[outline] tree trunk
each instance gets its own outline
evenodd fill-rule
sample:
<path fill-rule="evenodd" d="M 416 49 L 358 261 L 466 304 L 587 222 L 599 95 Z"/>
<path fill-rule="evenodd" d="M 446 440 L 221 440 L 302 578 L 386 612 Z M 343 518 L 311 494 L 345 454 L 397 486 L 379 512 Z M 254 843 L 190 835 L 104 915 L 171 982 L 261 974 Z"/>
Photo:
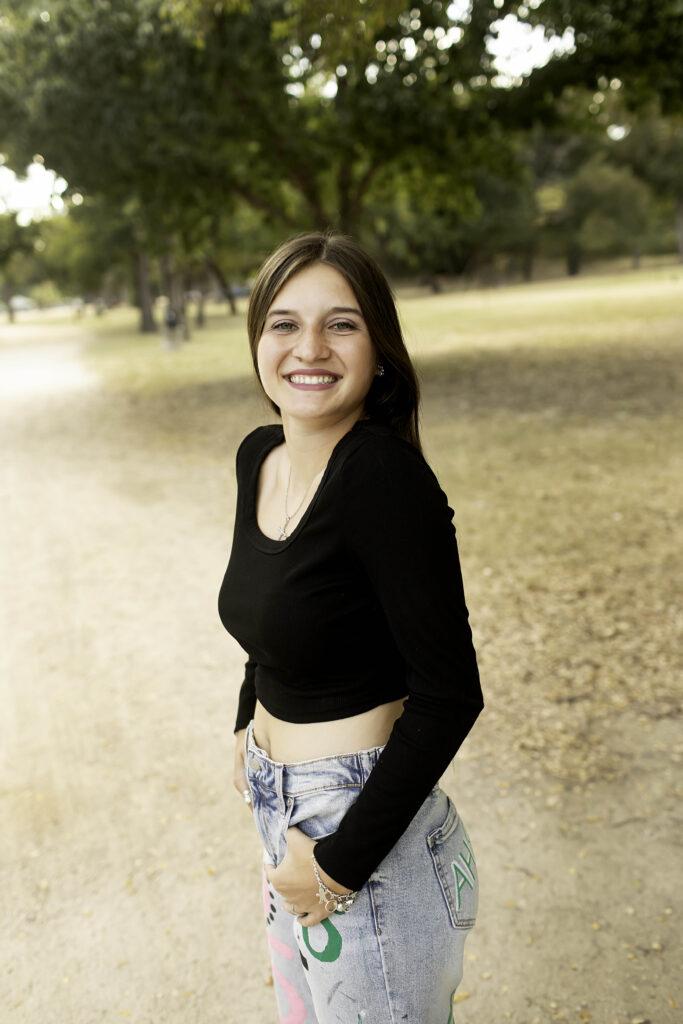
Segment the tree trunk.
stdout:
<path fill-rule="evenodd" d="M 230 285 L 222 270 L 213 257 L 206 259 L 206 266 L 210 273 L 214 275 L 224 296 L 230 307 L 230 311 L 232 315 L 237 315 L 237 309 L 235 299 Z"/>
<path fill-rule="evenodd" d="M 442 289 L 441 284 L 436 273 L 432 271 L 426 271 L 420 275 L 420 281 L 428 287 L 433 295 L 441 294 Z"/>
<path fill-rule="evenodd" d="M 634 243 L 632 253 L 632 269 L 637 270 L 641 267 L 642 246 L 640 240 L 636 240 Z"/>
<path fill-rule="evenodd" d="M 140 312 L 140 329 L 142 333 L 152 333 L 157 331 L 157 325 L 154 317 L 153 302 L 149 273 L 149 262 L 146 252 L 138 251 L 135 257 L 135 263 L 138 297 Z"/>
<path fill-rule="evenodd" d="M 168 253 L 164 253 L 159 259 L 159 266 L 161 289 L 162 294 L 166 296 L 169 301 L 171 297 L 171 279 Z"/>
<path fill-rule="evenodd" d="M 11 303 L 12 287 L 6 283 L 2 288 L 1 295 L 7 311 L 8 323 L 12 324 L 15 320 L 15 312 Z"/>
<path fill-rule="evenodd" d="M 195 326 L 202 329 L 205 325 L 205 298 L 204 287 L 199 287 L 196 308 Z"/>
<path fill-rule="evenodd" d="M 190 327 L 187 315 L 185 299 L 186 288 L 185 287 L 185 274 L 181 271 L 175 270 L 171 273 L 170 290 L 170 299 L 172 307 L 176 312 L 183 341 L 188 341 L 191 337 Z"/>
<path fill-rule="evenodd" d="M 344 159 L 339 167 L 337 177 L 337 202 L 339 214 L 339 230 L 347 234 L 351 232 L 356 225 L 352 225 L 350 192 L 351 184 L 351 171 L 350 162 Z"/>
<path fill-rule="evenodd" d="M 581 266 L 581 251 L 580 244 L 575 239 L 570 239 L 567 246 L 566 258 L 567 268 L 567 272 L 569 276 L 575 276 L 579 274 Z"/>
<path fill-rule="evenodd" d="M 675 196 L 675 218 L 678 247 L 679 261 L 683 264 L 683 192 L 677 192 Z"/>
<path fill-rule="evenodd" d="M 368 166 L 355 183 L 352 178 L 349 164 L 344 165 L 345 170 L 341 171 L 338 177 L 339 204 L 340 214 L 340 230 L 346 233 L 353 234 L 357 233 L 363 207 L 365 196 L 375 176 L 382 166 L 382 161 L 378 160 Z"/>

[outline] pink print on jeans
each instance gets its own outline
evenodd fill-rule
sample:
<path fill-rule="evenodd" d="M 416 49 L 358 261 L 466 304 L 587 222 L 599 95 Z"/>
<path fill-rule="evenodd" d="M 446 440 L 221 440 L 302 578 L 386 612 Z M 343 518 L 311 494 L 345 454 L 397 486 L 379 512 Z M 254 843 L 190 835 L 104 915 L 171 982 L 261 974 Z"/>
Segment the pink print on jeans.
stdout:
<path fill-rule="evenodd" d="M 295 959 L 295 952 L 288 946 L 274 935 L 272 934 L 268 934 L 268 940 L 269 944 L 275 953 L 287 959 Z"/>
<path fill-rule="evenodd" d="M 274 981 L 280 986 L 287 1000 L 289 1009 L 287 1015 L 280 1018 L 282 1024 L 304 1024 L 307 1016 L 306 1007 L 301 997 L 294 987 L 277 969 L 272 963 L 272 972 Z M 267 935 L 269 944 L 273 954 L 290 961 L 296 958 L 297 953 L 289 946 L 268 930 Z M 263 870 L 263 892 L 264 910 L 268 924 L 271 925 L 275 915 L 275 897 Z"/>
<path fill-rule="evenodd" d="M 289 1004 L 289 1011 L 286 1017 L 280 1017 L 281 1024 L 304 1024 L 307 1015 L 305 1005 L 301 998 L 293 986 L 280 973 L 273 965 L 273 976 L 275 981 L 280 985 L 286 996 Z"/>

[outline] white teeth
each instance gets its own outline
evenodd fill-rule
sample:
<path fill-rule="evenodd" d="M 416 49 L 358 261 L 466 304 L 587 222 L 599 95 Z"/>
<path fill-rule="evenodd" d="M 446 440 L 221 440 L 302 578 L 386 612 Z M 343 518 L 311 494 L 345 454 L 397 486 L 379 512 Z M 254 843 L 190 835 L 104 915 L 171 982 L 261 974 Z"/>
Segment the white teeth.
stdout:
<path fill-rule="evenodd" d="M 301 374 L 291 374 L 287 377 L 292 383 L 299 384 L 322 384 L 335 383 L 337 376 Z"/>

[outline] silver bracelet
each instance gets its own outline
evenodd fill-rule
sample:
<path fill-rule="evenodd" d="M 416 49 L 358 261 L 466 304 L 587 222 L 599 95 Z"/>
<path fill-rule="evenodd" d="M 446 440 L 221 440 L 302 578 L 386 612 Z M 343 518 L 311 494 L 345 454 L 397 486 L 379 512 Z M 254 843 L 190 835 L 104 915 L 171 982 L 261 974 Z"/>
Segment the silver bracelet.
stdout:
<path fill-rule="evenodd" d="M 319 903 L 323 904 L 327 913 L 340 912 L 347 912 L 351 907 L 358 893 L 354 891 L 347 894 L 339 894 L 332 891 L 325 885 L 320 876 L 317 863 L 314 855 L 312 855 L 313 867 L 314 873 L 319 886 L 317 895 Z"/>

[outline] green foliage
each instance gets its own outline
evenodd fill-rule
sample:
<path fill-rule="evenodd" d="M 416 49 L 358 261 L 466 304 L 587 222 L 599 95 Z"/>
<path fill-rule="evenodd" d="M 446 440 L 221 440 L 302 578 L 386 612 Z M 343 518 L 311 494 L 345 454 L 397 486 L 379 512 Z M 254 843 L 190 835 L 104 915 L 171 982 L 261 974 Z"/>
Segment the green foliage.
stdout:
<path fill-rule="evenodd" d="M 672 114 L 635 125 L 634 105 L 660 97 L 664 114 L 674 108 L 681 75 L 680 0 L 666 0 L 652 17 L 649 2 L 557 0 L 523 4 L 509 0 L 473 0 L 469 6 L 437 0 L 364 0 L 254 0 L 45 0 L 39 8 L 20 0 L 0 20 L 1 108 L 0 145 L 20 172 L 37 152 L 70 183 L 66 201 L 78 191 L 87 198 L 70 227 L 56 228 L 45 257 L 46 273 L 67 290 L 97 291 L 108 268 L 124 268 L 141 251 L 197 281 L 210 266 L 216 278 L 250 275 L 263 253 L 285 234 L 313 227 L 335 227 L 362 235 L 396 269 L 456 273 L 505 256 L 528 258 L 552 227 L 594 249 L 606 228 L 594 215 L 548 207 L 548 196 L 571 195 L 573 177 L 594 157 L 628 169 L 671 203 L 683 144 Z M 501 89 L 486 45 L 498 19 L 516 11 L 521 19 L 559 33 L 574 28 L 576 50 L 531 73 L 523 84 Z M 614 245 L 631 243 L 635 230 L 628 220 L 644 209 L 641 192 L 609 235 Z M 630 144 L 611 145 L 606 133 L 610 125 L 629 122 Z M 609 203 L 601 216 L 617 224 Z"/>
<path fill-rule="evenodd" d="M 566 239 L 570 273 L 578 272 L 583 254 L 604 255 L 626 250 L 638 256 L 647 230 L 651 193 L 647 185 L 635 177 L 629 168 L 610 165 L 601 155 L 582 166 L 567 182 L 565 204 L 558 214 L 556 222 Z"/>
<path fill-rule="evenodd" d="M 58 305 L 62 301 L 63 295 L 53 280 L 43 280 L 31 288 L 31 297 L 37 303 L 39 307 L 46 307 Z"/>
<path fill-rule="evenodd" d="M 170 234 L 182 240 L 182 248 L 191 251 L 203 233 L 197 225 L 203 210 L 228 212 L 240 197 L 291 230 L 307 226 L 357 228 L 369 188 L 379 171 L 410 153 L 415 158 L 426 155 L 444 171 L 468 137 L 488 133 L 484 92 L 462 99 L 471 76 L 488 68 L 484 29 L 499 12 L 493 4 L 477 0 L 470 16 L 456 23 L 448 5 L 427 0 L 407 10 L 400 4 L 366 4 L 361 19 L 354 4 L 340 3 L 325 8 L 304 2 L 286 5 L 265 0 L 247 5 L 196 1 L 182 8 L 166 0 L 101 0 L 94 6 L 84 0 L 50 0 L 44 12 L 13 16 L 0 36 L 0 50 L 14 102 L 8 145 L 14 164 L 22 167 L 36 150 L 77 189 L 119 205 L 134 220 L 146 246 L 164 247 Z"/>
<path fill-rule="evenodd" d="M 23 226 L 18 223 L 14 214 L 0 214 L 0 295 L 7 308 L 10 319 L 12 319 L 12 311 L 9 304 L 10 297 L 17 292 L 27 290 L 38 280 L 40 275 L 36 250 L 37 231 L 34 225 Z"/>
<path fill-rule="evenodd" d="M 514 4 L 519 18 L 531 24 L 542 24 L 550 34 L 554 32 L 561 36 L 568 28 L 574 31 L 575 51 L 530 77 L 529 92 L 536 101 L 558 94 L 567 84 L 597 86 L 599 78 L 624 80 L 632 103 L 638 104 L 658 98 L 665 113 L 683 110 L 683 3 L 678 0 L 588 0 L 543 0 L 542 3 Z"/>
<path fill-rule="evenodd" d="M 82 206 L 72 209 L 67 216 L 57 216 L 41 223 L 40 228 L 42 244 L 41 259 L 46 277 L 55 282 L 63 294 L 80 295 L 94 297 L 110 290 L 118 282 L 127 278 L 130 270 L 130 255 L 135 247 L 135 238 L 130 222 L 112 212 L 105 204 L 87 200 Z"/>
<path fill-rule="evenodd" d="M 683 195 L 683 115 L 663 117 L 657 103 L 653 102 L 637 113 L 625 112 L 624 120 L 628 130 L 626 136 L 614 146 L 616 157 L 630 166 L 639 177 L 648 182 L 656 193 L 664 196 Z"/>

